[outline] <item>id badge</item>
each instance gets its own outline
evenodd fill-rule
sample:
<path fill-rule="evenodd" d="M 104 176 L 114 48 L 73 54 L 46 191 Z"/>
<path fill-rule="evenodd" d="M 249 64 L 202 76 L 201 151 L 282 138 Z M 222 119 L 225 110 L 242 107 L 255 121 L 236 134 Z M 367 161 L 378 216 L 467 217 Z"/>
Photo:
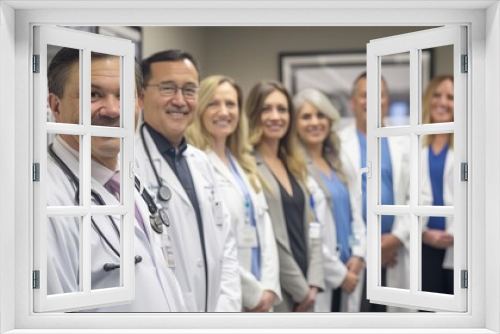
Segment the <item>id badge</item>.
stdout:
<path fill-rule="evenodd" d="M 317 222 L 310 222 L 309 225 L 309 238 L 312 239 L 316 239 L 320 238 L 320 224 Z"/>
<path fill-rule="evenodd" d="M 257 232 L 255 227 L 250 225 L 244 225 L 238 232 L 238 246 L 242 248 L 250 248 L 257 247 L 258 245 Z"/>
<path fill-rule="evenodd" d="M 173 250 L 169 234 L 165 231 L 161 236 L 162 238 L 163 252 L 167 262 L 167 266 L 172 269 L 175 268 L 175 262 Z"/>
<path fill-rule="evenodd" d="M 218 200 L 215 200 L 212 205 L 213 214 L 215 219 L 216 225 L 219 226 L 223 225 L 224 215 L 223 213 L 222 202 Z"/>

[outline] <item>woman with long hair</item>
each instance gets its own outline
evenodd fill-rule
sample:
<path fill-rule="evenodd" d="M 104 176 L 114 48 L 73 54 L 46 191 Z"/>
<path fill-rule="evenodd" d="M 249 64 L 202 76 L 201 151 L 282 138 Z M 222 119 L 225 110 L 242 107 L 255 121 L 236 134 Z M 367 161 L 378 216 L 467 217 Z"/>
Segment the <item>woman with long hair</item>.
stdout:
<path fill-rule="evenodd" d="M 340 157 L 340 141 L 335 129 L 340 119 L 339 113 L 324 94 L 314 89 L 306 89 L 297 94 L 294 99 L 295 112 L 294 116 L 299 142 L 304 149 L 309 175 L 320 188 L 312 193 L 318 218 L 323 228 L 323 234 L 325 265 L 325 275 L 326 287 L 325 292 L 319 295 L 315 311 L 320 312 L 339 311 L 354 312 L 359 312 L 362 288 L 361 277 L 363 273 L 365 253 L 365 226 L 360 213 L 358 200 L 351 195 Z M 322 205 L 326 206 L 326 212 L 322 209 Z"/>
<path fill-rule="evenodd" d="M 232 228 L 236 236 L 240 276 L 242 285 L 242 302 L 244 311 L 257 312 L 267 312 L 272 310 L 275 304 L 281 302 L 281 293 L 279 285 L 278 258 L 272 225 L 267 209 L 267 204 L 248 141 L 248 121 L 242 110 L 243 96 L 240 87 L 229 77 L 217 75 L 208 77 L 201 82 L 195 120 L 187 131 L 188 142 L 206 152 L 215 170 L 221 196 L 231 214 Z"/>
<path fill-rule="evenodd" d="M 430 292 L 453 294 L 453 230 L 453 217 L 430 217 L 423 222 L 422 243 L 422 290 Z M 423 148 L 421 156 L 422 160 L 422 193 L 423 205 L 444 206 L 453 206 L 453 169 L 454 159 L 453 150 L 454 138 L 452 133 L 426 135 L 422 140 Z M 438 76 L 433 79 L 424 92 L 422 106 L 422 124 L 454 122 L 454 85 L 453 76 Z"/>
<path fill-rule="evenodd" d="M 253 146 L 258 168 L 267 185 L 265 192 L 277 244 L 280 264 L 280 279 L 283 302 L 276 306 L 276 311 L 288 312 L 293 311 L 299 312 L 312 311 L 318 292 L 324 289 L 324 273 L 322 247 L 319 224 L 315 222 L 310 206 L 310 197 L 306 187 L 307 170 L 303 155 L 298 146 L 292 117 L 293 105 L 290 95 L 281 83 L 271 81 L 264 81 L 255 85 L 251 90 L 245 108 L 250 127 L 250 142 Z"/>

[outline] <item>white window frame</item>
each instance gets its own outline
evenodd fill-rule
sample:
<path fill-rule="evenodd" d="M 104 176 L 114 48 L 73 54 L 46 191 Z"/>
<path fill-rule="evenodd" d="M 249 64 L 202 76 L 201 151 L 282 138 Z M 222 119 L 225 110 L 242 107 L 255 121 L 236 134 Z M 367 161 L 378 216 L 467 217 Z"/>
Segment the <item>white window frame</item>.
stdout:
<path fill-rule="evenodd" d="M 94 9 L 57 9 L 57 6 L 69 6 L 68 2 L 19 2 L 7 0 L 1 3 L 0 41 L 1 95 L 0 149 L 2 160 L 0 176 L 2 185 L 0 207 L 2 213 L 1 230 L 0 331 L 5 332 L 13 329 L 17 333 L 37 333 L 42 328 L 68 333 L 68 328 L 94 328 L 92 332 L 99 333 L 98 328 L 119 329 L 137 328 L 137 323 L 146 324 L 160 332 L 176 332 L 175 328 L 191 328 L 193 332 L 204 332 L 207 327 L 218 333 L 224 328 L 252 328 L 257 323 L 268 332 L 278 332 L 285 327 L 295 328 L 286 332 L 328 332 L 350 328 L 352 333 L 390 332 L 398 333 L 464 333 L 492 333 L 500 331 L 500 286 L 500 269 L 498 264 L 500 228 L 497 223 L 500 219 L 500 176 L 497 170 L 500 160 L 499 110 L 500 46 L 500 13 L 497 1 L 433 2 L 355 2 L 346 1 L 326 2 L 241 2 L 232 4 L 213 2 L 177 2 L 149 4 L 154 10 L 117 9 L 124 6 L 125 1 L 117 3 L 100 1 L 98 6 L 116 9 L 110 11 Z M 26 260 L 32 250 L 32 211 L 25 209 L 33 206 L 27 194 L 32 192 L 30 157 L 32 137 L 31 107 L 27 98 L 31 93 L 29 74 L 32 37 L 30 32 L 34 24 L 89 25 L 341 25 L 363 26 L 378 25 L 432 26 L 452 24 L 466 25 L 469 29 L 469 109 L 468 130 L 471 134 L 469 142 L 469 186 L 468 234 L 472 237 L 468 250 L 469 285 L 468 294 L 469 305 L 467 313 L 413 314 L 303 314 L 241 315 L 182 314 L 118 315 L 96 314 L 82 315 L 62 314 L 32 314 L 31 262 Z M 78 3 L 73 6 L 97 6 L 96 2 Z M 135 7 L 148 7 L 146 1 Z M 135 6 L 133 2 L 126 2 L 127 6 Z M 15 194 L 14 207 L 10 199 Z"/>
<path fill-rule="evenodd" d="M 33 146 L 34 160 L 40 167 L 40 180 L 33 184 L 34 218 L 34 270 L 39 270 L 39 288 L 34 290 L 34 312 L 61 311 L 72 311 L 130 302 L 135 298 L 134 232 L 134 180 L 132 171 L 134 164 L 135 105 L 134 98 L 135 45 L 127 40 L 52 26 L 43 25 L 34 27 L 34 54 L 39 55 L 39 73 L 33 74 L 33 84 L 34 124 L 40 124 L 34 130 L 34 142 Z M 70 124 L 46 122 L 47 96 L 48 78 L 47 49 L 50 44 L 80 50 L 79 73 L 80 103 L 80 124 Z M 48 217 L 77 216 L 81 217 L 79 226 L 80 236 L 79 245 L 80 291 L 62 294 L 47 295 L 47 257 L 49 245 L 47 241 Z M 47 183 L 47 134 L 67 134 L 80 136 L 79 161 L 79 194 L 80 202 L 73 206 L 47 206 L 46 194 L 51 185 Z M 91 239 L 92 227 L 91 220 L 93 215 L 120 216 L 120 286 L 106 289 L 92 290 L 91 283 Z M 120 127 L 91 126 L 91 74 L 91 52 L 96 52 L 120 57 Z M 91 193 L 91 136 L 119 137 L 122 147 L 119 158 L 120 169 L 121 205 L 115 206 L 93 204 Z"/>
<path fill-rule="evenodd" d="M 468 183 L 460 181 L 460 163 L 467 163 L 467 133 L 466 129 L 467 101 L 467 73 L 461 73 L 461 55 L 467 55 L 466 27 L 456 25 L 437 28 L 373 40 L 367 46 L 367 72 L 368 76 L 367 113 L 367 163 L 372 169 L 367 185 L 367 232 L 368 238 L 367 256 L 369 265 L 368 274 L 367 295 L 369 299 L 378 303 L 404 307 L 409 304 L 416 309 L 464 312 L 467 308 L 467 290 L 461 288 L 461 270 L 467 270 L 466 234 L 467 196 Z M 422 232 L 420 228 L 422 216 L 454 216 L 454 294 L 450 295 L 425 292 L 421 290 L 421 237 Z M 422 71 L 421 50 L 439 47 L 453 45 L 454 106 L 454 122 L 438 124 L 421 124 Z M 421 206 L 421 165 L 422 135 L 426 134 L 454 132 L 454 206 Z M 381 84 L 382 70 L 381 61 L 383 56 L 406 53 L 410 53 L 410 124 L 406 126 L 384 127 L 381 123 Z M 399 289 L 381 286 L 380 219 L 382 215 L 401 215 L 409 231 L 409 285 L 407 289 Z M 381 161 L 381 137 L 406 136 L 409 150 L 410 199 L 409 205 L 380 205 Z"/>

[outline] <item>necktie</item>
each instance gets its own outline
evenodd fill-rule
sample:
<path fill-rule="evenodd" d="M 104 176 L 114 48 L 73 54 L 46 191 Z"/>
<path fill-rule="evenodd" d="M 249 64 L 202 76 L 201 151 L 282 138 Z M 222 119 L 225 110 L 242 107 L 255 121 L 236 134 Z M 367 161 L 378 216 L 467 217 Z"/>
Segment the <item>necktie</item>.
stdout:
<path fill-rule="evenodd" d="M 105 187 L 108 190 L 113 194 L 114 194 L 117 199 L 120 200 L 120 173 L 116 172 L 111 179 L 110 179 L 106 182 Z M 143 231 L 146 233 L 145 226 L 143 219 L 136 204 L 135 205 L 135 216 L 136 220 Z"/>

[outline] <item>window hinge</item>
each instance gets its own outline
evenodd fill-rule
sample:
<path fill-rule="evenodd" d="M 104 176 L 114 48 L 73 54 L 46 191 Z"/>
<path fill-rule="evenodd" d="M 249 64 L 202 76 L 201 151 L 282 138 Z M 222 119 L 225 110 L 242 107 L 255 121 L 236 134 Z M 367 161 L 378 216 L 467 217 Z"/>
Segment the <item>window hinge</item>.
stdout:
<path fill-rule="evenodd" d="M 468 56 L 466 55 L 461 55 L 461 73 L 468 73 Z"/>
<path fill-rule="evenodd" d="M 40 164 L 38 163 L 34 163 L 33 166 L 33 176 L 32 180 L 36 182 L 39 182 L 40 180 Z"/>
<path fill-rule="evenodd" d="M 461 181 L 468 181 L 468 164 L 466 163 L 461 163 Z"/>
<path fill-rule="evenodd" d="M 33 286 L 32 284 L 33 289 L 39 289 L 40 287 L 40 272 L 39 270 L 35 270 L 34 269 L 32 278 L 33 280 Z"/>
<path fill-rule="evenodd" d="M 468 271 L 466 270 L 461 270 L 461 288 L 463 289 L 467 289 L 468 287 Z"/>
<path fill-rule="evenodd" d="M 39 73 L 40 71 L 40 55 L 36 54 L 34 55 L 33 56 L 33 73 Z"/>

